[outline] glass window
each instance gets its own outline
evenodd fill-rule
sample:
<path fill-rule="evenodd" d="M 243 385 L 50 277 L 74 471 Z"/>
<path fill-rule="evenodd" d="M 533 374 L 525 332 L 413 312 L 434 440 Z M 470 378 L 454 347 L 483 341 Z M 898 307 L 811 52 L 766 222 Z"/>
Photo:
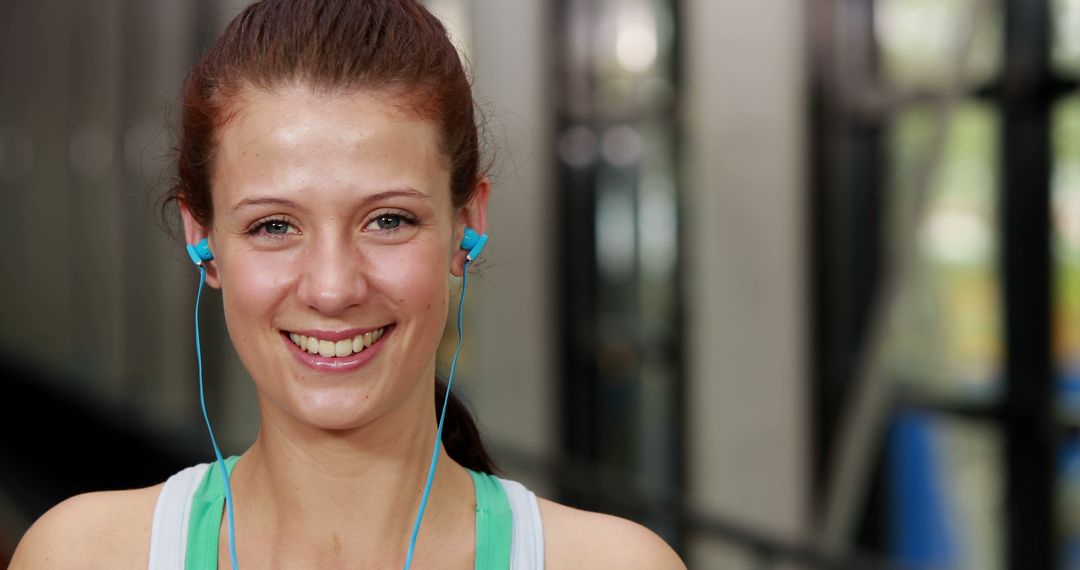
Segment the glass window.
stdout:
<path fill-rule="evenodd" d="M 1002 360 L 1002 342 L 996 201 L 999 125 L 993 106 L 970 101 L 957 106 L 949 119 L 941 155 L 934 161 L 927 160 L 937 120 L 929 107 L 914 107 L 901 113 L 893 123 L 888 146 L 891 157 L 891 191 L 894 219 L 912 210 L 911 199 L 927 168 L 932 169 L 925 209 L 916 228 L 916 258 L 904 289 L 889 342 L 888 362 L 891 375 L 904 384 L 942 397 L 989 398 L 999 389 Z M 904 236 L 895 236 L 892 241 L 911 239 Z"/>
<path fill-rule="evenodd" d="M 1080 0 L 1052 0 L 1051 5 L 1052 15 L 1051 64 L 1055 71 L 1064 75 L 1075 77 L 1080 75 Z"/>
<path fill-rule="evenodd" d="M 956 56 L 963 47 L 961 43 L 968 33 L 967 27 L 971 24 L 974 6 L 980 5 L 983 9 L 978 12 L 965 66 L 969 81 L 975 84 L 986 82 L 999 73 L 1002 39 L 1000 9 L 998 2 L 973 2 L 966 0 L 880 0 L 874 4 L 874 32 L 878 41 L 882 71 L 887 81 L 896 86 L 914 88 L 929 88 L 947 85 L 955 74 Z"/>
<path fill-rule="evenodd" d="M 1055 106 L 1052 119 L 1053 172 L 1051 182 L 1051 189 L 1055 302 L 1054 307 L 1054 352 L 1062 395 L 1062 403 L 1072 410 L 1080 409 L 1080 97 L 1073 96 L 1062 100 Z"/>

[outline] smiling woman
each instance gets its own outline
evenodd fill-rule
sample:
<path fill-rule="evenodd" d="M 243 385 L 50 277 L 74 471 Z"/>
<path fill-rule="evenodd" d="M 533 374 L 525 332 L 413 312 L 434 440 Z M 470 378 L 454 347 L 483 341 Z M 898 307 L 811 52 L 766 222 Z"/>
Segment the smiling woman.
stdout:
<path fill-rule="evenodd" d="M 464 258 L 456 246 L 466 225 L 484 231 L 488 186 L 481 181 L 468 202 L 455 209 L 451 199 L 447 163 L 438 145 L 439 133 L 431 122 L 399 113 L 381 94 L 365 92 L 318 93 L 303 84 L 266 91 L 240 92 L 244 112 L 221 129 L 213 174 L 212 211 L 223 213 L 207 228 L 182 206 L 189 243 L 207 238 L 217 258 L 208 271 L 208 284 L 222 289 L 226 321 L 237 352 L 256 383 L 264 419 L 277 425 L 294 419 L 325 429 L 347 429 L 371 425 L 401 438 L 427 438 L 427 430 L 412 421 L 414 411 L 430 412 L 436 352 L 449 306 L 448 276 L 461 273 Z M 367 349 L 353 353 L 353 340 L 360 336 Z M 289 335 L 305 337 L 303 349 Z M 363 341 L 375 334 L 383 335 L 374 344 Z"/>
<path fill-rule="evenodd" d="M 204 262 L 207 284 L 220 289 L 230 338 L 255 384 L 260 410 L 259 437 L 246 452 L 219 465 L 197 465 L 152 488 L 78 496 L 57 506 L 36 523 L 21 542 L 11 568 L 99 567 L 208 568 L 241 564 L 250 568 L 408 567 L 425 568 L 533 568 L 554 567 L 682 568 L 677 556 L 653 533 L 628 521 L 569 508 L 538 498 L 518 483 L 497 477 L 465 406 L 454 400 L 445 413 L 448 426 L 437 448 L 437 406 L 446 390 L 435 378 L 436 351 L 448 313 L 450 278 L 468 271 L 468 251 L 461 248 L 467 227 L 484 233 L 490 184 L 481 172 L 472 97 L 464 69 L 440 22 L 411 0 L 265 0 L 243 11 L 193 69 L 186 83 L 177 182 L 174 192 L 188 243 L 207 242 L 214 258 Z M 227 507 L 235 512 L 235 531 L 220 532 Z M 424 522 L 413 553 L 410 542 L 415 517 Z M 426 513 L 422 509 L 429 472 L 433 473 Z"/>

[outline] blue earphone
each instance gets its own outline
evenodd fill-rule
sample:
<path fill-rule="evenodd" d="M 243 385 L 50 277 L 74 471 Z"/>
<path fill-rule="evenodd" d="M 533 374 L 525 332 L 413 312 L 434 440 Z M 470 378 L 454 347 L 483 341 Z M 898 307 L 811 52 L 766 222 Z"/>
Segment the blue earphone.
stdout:
<path fill-rule="evenodd" d="M 210 249 L 207 238 L 202 238 L 196 245 L 189 244 L 186 246 L 187 252 L 194 264 L 198 266 L 202 266 L 207 261 L 213 260 L 214 257 Z"/>
<path fill-rule="evenodd" d="M 436 468 L 447 408 L 455 370 L 462 344 L 462 317 L 469 265 L 476 260 L 488 241 L 488 234 L 479 234 L 471 228 L 466 227 L 459 247 L 467 252 L 462 279 L 462 287 L 457 316 L 458 340 L 447 381 L 446 393 L 440 414 L 435 444 L 426 482 L 411 535 L 404 569 L 410 570 L 420 526 L 430 493 Z M 205 263 L 215 259 L 207 241 L 205 237 L 195 244 L 187 244 L 186 249 L 191 261 L 201 270 L 195 305 L 195 338 L 198 372 L 200 404 L 216 457 L 217 465 L 221 471 L 225 489 L 228 524 L 230 556 L 233 570 L 238 570 L 238 561 L 235 544 L 235 525 L 233 509 L 233 501 L 228 471 L 212 430 L 205 403 L 199 327 L 199 306 L 206 275 Z"/>
<path fill-rule="evenodd" d="M 463 238 L 460 243 L 460 248 L 468 251 L 467 257 L 467 261 L 471 262 L 477 258 L 482 250 L 485 246 L 488 240 L 488 234 L 479 234 L 471 228 L 465 227 Z"/>

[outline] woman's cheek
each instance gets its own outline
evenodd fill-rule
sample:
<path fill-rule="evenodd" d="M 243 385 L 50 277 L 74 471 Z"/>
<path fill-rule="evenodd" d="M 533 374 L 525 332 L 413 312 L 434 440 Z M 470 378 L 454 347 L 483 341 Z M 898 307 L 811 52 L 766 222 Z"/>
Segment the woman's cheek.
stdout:
<path fill-rule="evenodd" d="M 275 324 L 275 312 L 280 308 L 289 288 L 291 269 L 286 259 L 267 259 L 263 256 L 241 253 L 228 259 L 223 268 L 223 295 L 226 323 L 238 352 L 244 361 L 254 347 L 252 344 L 263 337 L 262 332 L 271 331 Z M 259 363 L 257 358 L 254 362 L 244 362 L 250 366 Z"/>
<path fill-rule="evenodd" d="M 232 282 L 230 289 L 237 301 L 252 310 L 261 307 L 270 308 L 286 291 L 294 273 L 291 260 L 285 256 L 275 256 L 271 254 L 255 255 L 248 254 L 238 257 L 236 267 L 230 267 L 229 278 Z"/>
<path fill-rule="evenodd" d="M 394 304 L 406 304 L 414 308 L 418 306 L 431 307 L 433 302 L 445 294 L 448 281 L 449 269 L 439 251 L 434 251 L 430 248 L 417 248 L 406 251 L 382 251 L 372 256 L 371 261 L 377 269 L 370 274 L 376 288 L 392 296 Z"/>

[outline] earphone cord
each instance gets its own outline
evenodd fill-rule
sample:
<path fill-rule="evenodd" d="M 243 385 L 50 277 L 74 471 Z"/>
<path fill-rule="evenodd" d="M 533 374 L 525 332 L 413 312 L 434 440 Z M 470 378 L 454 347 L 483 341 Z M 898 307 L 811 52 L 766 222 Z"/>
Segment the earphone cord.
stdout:
<path fill-rule="evenodd" d="M 217 466 L 221 471 L 224 484 L 228 517 L 229 544 L 232 566 L 233 570 L 238 570 L 238 561 L 235 542 L 235 526 L 232 495 L 229 474 L 214 435 L 208 415 L 204 395 L 203 370 L 201 355 L 201 345 L 199 331 L 199 306 L 206 275 L 206 267 L 200 264 L 200 276 L 195 306 L 195 338 L 199 384 L 199 395 L 202 411 L 209 433 L 217 461 Z"/>
<path fill-rule="evenodd" d="M 452 361 L 444 398 L 441 410 L 433 452 L 428 474 L 417 515 L 412 532 L 408 549 L 404 570 L 410 570 L 420 527 L 431 489 L 436 469 L 440 448 L 448 401 L 449 401 L 454 374 L 461 349 L 463 337 L 462 333 L 463 307 L 467 284 L 468 269 L 471 261 L 466 260 L 462 275 L 462 284 L 457 317 L 457 325 L 458 341 Z"/>

